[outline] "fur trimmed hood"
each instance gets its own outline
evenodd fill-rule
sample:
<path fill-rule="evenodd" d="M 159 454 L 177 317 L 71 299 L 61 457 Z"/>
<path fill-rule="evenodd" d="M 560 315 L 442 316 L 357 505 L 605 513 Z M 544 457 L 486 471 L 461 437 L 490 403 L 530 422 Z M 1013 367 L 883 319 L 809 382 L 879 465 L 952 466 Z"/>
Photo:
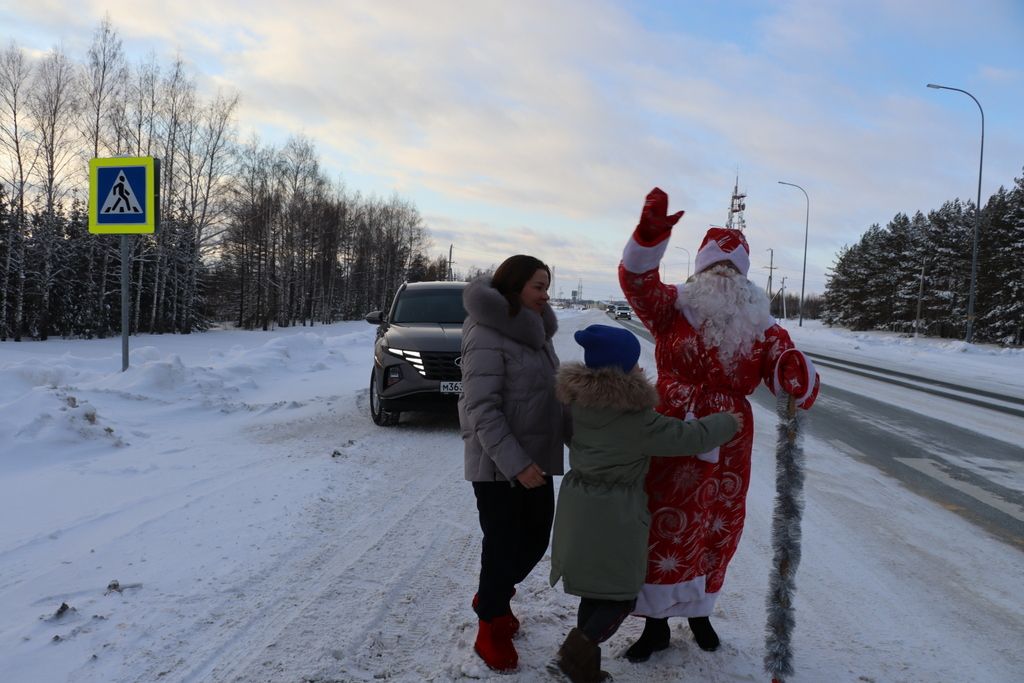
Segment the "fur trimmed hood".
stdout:
<path fill-rule="evenodd" d="M 494 329 L 503 335 L 535 349 L 540 349 L 553 337 L 558 328 L 557 319 L 550 305 L 546 304 L 540 316 L 534 311 L 522 307 L 516 316 L 509 316 L 510 305 L 503 295 L 491 286 L 491 277 L 481 276 L 470 282 L 463 292 L 464 306 L 468 314 L 480 324 Z"/>
<path fill-rule="evenodd" d="M 635 369 L 629 374 L 624 373 L 617 367 L 589 368 L 579 362 L 562 364 L 557 374 L 556 395 L 561 402 L 568 404 L 575 403 L 584 408 L 622 412 L 637 412 L 655 407 L 659 401 L 657 391 L 640 369 Z"/>

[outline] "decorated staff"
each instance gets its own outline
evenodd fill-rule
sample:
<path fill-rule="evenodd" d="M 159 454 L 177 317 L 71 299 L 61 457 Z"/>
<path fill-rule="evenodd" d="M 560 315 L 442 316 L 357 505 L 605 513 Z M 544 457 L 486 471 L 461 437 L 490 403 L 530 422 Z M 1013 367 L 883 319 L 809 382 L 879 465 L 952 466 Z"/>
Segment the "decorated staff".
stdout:
<path fill-rule="evenodd" d="M 795 594 L 795 574 L 801 557 L 801 519 L 803 508 L 804 460 L 801 431 L 803 416 L 796 408 L 796 399 L 787 393 L 779 392 L 777 399 L 777 413 L 779 420 L 777 431 L 776 474 L 776 493 L 772 529 L 772 541 L 774 552 L 767 599 L 766 650 L 764 661 L 765 670 L 772 676 L 773 683 L 783 683 L 785 677 L 793 674 L 792 655 L 790 638 L 795 624 L 793 602 Z"/>

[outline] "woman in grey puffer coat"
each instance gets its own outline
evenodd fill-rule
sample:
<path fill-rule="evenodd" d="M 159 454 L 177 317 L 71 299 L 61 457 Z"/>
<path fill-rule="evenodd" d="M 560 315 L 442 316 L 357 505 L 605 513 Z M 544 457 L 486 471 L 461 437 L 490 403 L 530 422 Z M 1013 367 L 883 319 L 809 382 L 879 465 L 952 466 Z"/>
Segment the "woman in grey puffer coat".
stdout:
<path fill-rule="evenodd" d="M 465 477 L 473 483 L 483 536 L 479 589 L 472 602 L 480 621 L 475 650 L 493 670 L 515 670 L 519 659 L 511 639 L 520 626 L 509 605 L 516 585 L 526 577 L 543 556 L 548 546 L 554 511 L 553 476 L 564 473 L 563 445 L 566 438 L 562 406 L 555 396 L 555 374 L 559 363 L 550 340 L 558 328 L 554 313 L 548 304 L 549 268 L 536 258 L 518 254 L 502 263 L 491 278 L 478 278 L 464 290 L 464 305 L 468 314 L 463 327 L 462 352 L 463 393 L 459 401 L 459 416 L 465 447 Z"/>

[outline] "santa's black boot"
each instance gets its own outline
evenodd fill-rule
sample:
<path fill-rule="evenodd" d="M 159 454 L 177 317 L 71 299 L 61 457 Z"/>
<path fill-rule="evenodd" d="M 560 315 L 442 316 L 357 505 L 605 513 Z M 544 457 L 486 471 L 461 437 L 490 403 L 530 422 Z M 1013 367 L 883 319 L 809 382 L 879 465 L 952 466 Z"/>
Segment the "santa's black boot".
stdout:
<path fill-rule="evenodd" d="M 694 638 L 700 648 L 706 651 L 713 651 L 717 650 L 720 644 L 719 637 L 711 625 L 708 617 L 699 617 L 695 618 L 689 618 L 688 622 Z"/>
<path fill-rule="evenodd" d="M 667 619 L 658 619 L 648 617 L 645 621 L 644 631 L 641 636 L 626 652 L 625 656 L 631 663 L 638 663 L 647 661 L 653 652 L 660 651 L 668 648 L 670 641 L 670 631 Z"/>

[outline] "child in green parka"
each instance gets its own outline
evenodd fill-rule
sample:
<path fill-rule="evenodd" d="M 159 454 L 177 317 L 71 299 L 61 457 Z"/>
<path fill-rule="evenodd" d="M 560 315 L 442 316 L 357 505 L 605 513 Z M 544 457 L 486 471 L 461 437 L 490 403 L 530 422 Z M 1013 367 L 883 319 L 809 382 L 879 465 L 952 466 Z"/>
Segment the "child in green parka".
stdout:
<path fill-rule="evenodd" d="M 565 592 L 581 597 L 577 623 L 558 650 L 557 667 L 575 683 L 603 680 L 607 675 L 600 670 L 600 643 L 609 638 L 633 609 L 647 572 L 647 543 L 650 518 L 644 484 L 651 457 L 690 456 L 711 451 L 730 440 L 743 426 L 740 413 L 717 413 L 690 422 L 664 416 L 653 410 L 659 399 L 655 388 L 637 366 L 641 346 L 635 335 L 620 327 L 592 325 L 575 333 L 574 338 L 584 349 L 584 363 L 564 363 L 558 371 L 556 392 L 560 400 L 571 407 L 574 428 L 569 457 L 570 470 L 561 482 L 555 515 L 551 561 L 551 586 L 561 578 Z"/>

